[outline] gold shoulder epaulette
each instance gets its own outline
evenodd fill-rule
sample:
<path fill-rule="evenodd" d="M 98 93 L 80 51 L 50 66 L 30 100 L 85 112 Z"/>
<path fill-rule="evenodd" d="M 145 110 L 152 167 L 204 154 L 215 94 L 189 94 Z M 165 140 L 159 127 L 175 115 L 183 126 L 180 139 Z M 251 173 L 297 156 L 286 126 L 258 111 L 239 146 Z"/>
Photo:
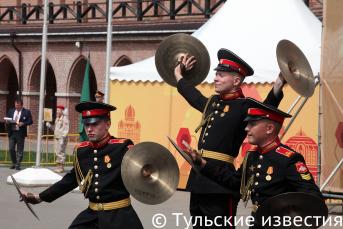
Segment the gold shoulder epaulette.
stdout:
<path fill-rule="evenodd" d="M 295 154 L 295 152 L 282 146 L 279 146 L 275 151 L 278 153 L 283 155 L 287 157 L 290 157 Z"/>

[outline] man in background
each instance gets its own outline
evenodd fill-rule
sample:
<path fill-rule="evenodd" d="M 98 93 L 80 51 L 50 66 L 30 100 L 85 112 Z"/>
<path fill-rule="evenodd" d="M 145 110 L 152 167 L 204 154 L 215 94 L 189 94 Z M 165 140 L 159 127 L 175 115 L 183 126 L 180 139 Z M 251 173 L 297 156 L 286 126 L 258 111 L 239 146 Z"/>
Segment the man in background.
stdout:
<path fill-rule="evenodd" d="M 46 123 L 47 127 L 53 130 L 54 130 L 54 149 L 56 157 L 57 168 L 54 171 L 58 173 L 63 173 L 64 171 L 64 167 L 66 155 L 66 148 L 68 140 L 69 126 L 69 120 L 66 114 L 65 115 L 66 108 L 62 105 L 58 105 L 57 108 L 56 113 L 56 117 L 55 122 L 53 126 L 48 122 Z"/>
<path fill-rule="evenodd" d="M 25 141 L 27 134 L 27 127 L 33 123 L 32 118 L 31 111 L 23 107 L 23 100 L 19 97 L 15 99 L 15 108 L 10 109 L 7 114 L 7 118 L 12 118 L 12 120 L 6 120 L 7 130 L 8 131 L 10 155 L 12 162 L 10 169 L 14 169 L 19 170 L 21 169 L 20 165 L 23 158 L 23 153 Z M 17 146 L 17 151 L 16 149 Z"/>
<path fill-rule="evenodd" d="M 95 97 L 96 102 L 104 103 L 104 93 L 98 90 L 96 90 Z"/>

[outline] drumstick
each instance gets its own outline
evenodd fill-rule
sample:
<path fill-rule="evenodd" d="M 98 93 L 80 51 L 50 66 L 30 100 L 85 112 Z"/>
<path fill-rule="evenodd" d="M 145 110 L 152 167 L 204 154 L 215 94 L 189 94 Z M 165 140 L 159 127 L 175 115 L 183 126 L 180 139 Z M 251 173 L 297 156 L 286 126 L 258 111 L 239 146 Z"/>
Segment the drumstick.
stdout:
<path fill-rule="evenodd" d="M 187 144 L 189 143 L 184 140 L 182 140 L 182 144 L 186 147 L 188 151 L 194 151 L 198 154 L 200 155 L 198 151 L 193 149 L 189 144 Z"/>
<path fill-rule="evenodd" d="M 189 143 L 184 140 L 182 140 L 182 144 L 188 149 L 186 150 L 192 151 L 193 150 L 189 144 L 187 144 Z"/>

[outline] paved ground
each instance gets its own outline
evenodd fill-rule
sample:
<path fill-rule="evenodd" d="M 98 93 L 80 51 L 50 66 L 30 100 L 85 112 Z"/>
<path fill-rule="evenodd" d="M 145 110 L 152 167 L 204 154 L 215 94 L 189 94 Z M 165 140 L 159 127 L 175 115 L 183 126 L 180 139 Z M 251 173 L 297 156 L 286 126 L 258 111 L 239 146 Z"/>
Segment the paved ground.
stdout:
<path fill-rule="evenodd" d="M 70 193 L 64 196 L 52 203 L 42 203 L 33 207 L 40 218 L 40 221 L 36 220 L 26 208 L 23 203 L 18 202 L 18 195 L 13 185 L 6 184 L 7 176 L 15 172 L 7 167 L 0 167 L 0 228 L 7 229 L 48 229 L 57 229 L 68 228 L 68 226 L 78 213 L 87 207 L 87 202 L 80 193 Z M 177 227 L 176 216 L 171 214 L 173 213 L 181 214 L 189 219 L 188 206 L 189 198 L 189 194 L 184 192 L 176 192 L 176 194 L 169 200 L 162 204 L 154 206 L 144 205 L 134 200 L 132 202 L 143 224 L 145 229 L 152 229 L 157 228 L 152 225 L 152 219 L 155 214 L 161 213 L 166 216 L 167 223 L 165 227 L 159 227 L 165 229 L 186 228 L 186 224 L 181 217 Z M 238 215 L 246 218 L 250 213 L 250 209 L 240 205 L 238 211 Z M 27 189 L 36 192 L 43 190 L 43 188 L 29 188 Z M 340 227 L 324 227 L 327 228 L 342 228 Z M 236 227 L 242 229 L 248 227 Z"/>

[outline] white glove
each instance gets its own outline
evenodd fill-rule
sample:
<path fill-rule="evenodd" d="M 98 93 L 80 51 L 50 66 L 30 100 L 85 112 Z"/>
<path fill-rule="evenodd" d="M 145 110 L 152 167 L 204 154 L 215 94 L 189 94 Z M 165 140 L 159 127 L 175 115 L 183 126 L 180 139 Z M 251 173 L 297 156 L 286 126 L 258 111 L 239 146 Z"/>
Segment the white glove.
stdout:
<path fill-rule="evenodd" d="M 51 128 L 51 123 L 50 122 L 46 122 L 46 126 L 49 128 Z"/>

